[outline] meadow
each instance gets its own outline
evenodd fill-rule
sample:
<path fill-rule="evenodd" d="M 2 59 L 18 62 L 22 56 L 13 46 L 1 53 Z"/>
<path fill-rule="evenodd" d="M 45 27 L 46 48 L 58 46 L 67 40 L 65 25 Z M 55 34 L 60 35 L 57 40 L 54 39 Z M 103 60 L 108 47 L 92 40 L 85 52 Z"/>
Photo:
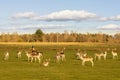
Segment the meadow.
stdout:
<path fill-rule="evenodd" d="M 94 57 L 94 53 L 98 52 L 99 47 L 103 51 L 107 49 L 107 48 L 114 49 L 112 48 L 117 48 L 118 56 L 120 56 L 119 54 L 120 52 L 120 45 L 110 44 L 105 44 L 87 43 L 46 43 L 24 43 L 0 43 L 0 80 L 120 80 L 120 58 L 114 60 L 113 61 L 111 52 L 109 51 L 107 56 L 107 60 L 103 60 L 103 59 L 99 61 L 97 60 L 93 62 L 95 63 L 94 67 L 91 67 L 91 63 L 87 62 L 84 67 L 81 64 L 81 60 L 77 60 L 75 56 L 76 50 L 78 49 L 82 50 L 86 50 L 87 54 L 88 55 Z M 27 61 L 27 58 L 25 54 L 25 51 L 29 51 L 30 50 L 32 45 L 34 45 L 35 49 L 37 49 L 39 52 L 43 52 L 43 57 L 44 55 L 43 62 L 45 58 L 50 58 L 50 64 L 47 68 L 42 65 L 42 61 L 41 63 L 36 62 L 32 62 L 32 63 Z M 61 49 L 64 47 L 66 47 L 65 53 L 66 57 L 66 61 L 62 62 L 56 63 L 54 57 L 56 53 L 56 51 Z M 3 54 L 6 52 L 4 51 L 8 51 L 10 53 L 10 57 L 9 60 L 5 61 L 3 59 Z M 22 58 L 20 59 L 16 58 L 18 49 L 19 50 L 22 51 Z"/>

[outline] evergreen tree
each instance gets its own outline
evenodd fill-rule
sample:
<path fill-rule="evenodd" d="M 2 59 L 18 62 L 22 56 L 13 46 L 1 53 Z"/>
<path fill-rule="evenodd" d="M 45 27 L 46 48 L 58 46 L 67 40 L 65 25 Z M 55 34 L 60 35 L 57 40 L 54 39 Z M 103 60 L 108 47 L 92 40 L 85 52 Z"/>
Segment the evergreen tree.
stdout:
<path fill-rule="evenodd" d="M 38 41 L 42 41 L 42 37 L 44 33 L 43 32 L 41 29 L 37 29 L 35 33 L 34 34 L 34 38 L 35 42 Z"/>

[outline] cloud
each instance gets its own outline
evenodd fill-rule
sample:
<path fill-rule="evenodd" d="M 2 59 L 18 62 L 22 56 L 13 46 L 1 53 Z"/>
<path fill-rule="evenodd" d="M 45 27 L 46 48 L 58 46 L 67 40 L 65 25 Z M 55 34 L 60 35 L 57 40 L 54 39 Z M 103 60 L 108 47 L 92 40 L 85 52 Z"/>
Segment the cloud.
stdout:
<path fill-rule="evenodd" d="M 18 29 L 24 30 L 29 29 L 29 30 L 32 29 L 39 29 L 37 28 L 44 29 L 57 29 L 64 28 L 72 25 L 62 24 L 32 24 L 30 25 L 22 25 L 17 28 Z"/>
<path fill-rule="evenodd" d="M 110 19 L 106 17 L 101 17 L 97 20 L 102 21 L 109 21 Z"/>
<path fill-rule="evenodd" d="M 34 17 L 33 16 L 33 20 L 47 21 L 80 21 L 92 19 L 96 17 L 96 14 L 88 12 L 83 10 L 79 11 L 73 10 L 63 10 L 65 11 L 54 12 L 50 14 L 42 16 Z"/>
<path fill-rule="evenodd" d="M 120 29 L 120 25 L 112 24 L 106 24 L 108 25 L 99 26 L 98 29 L 107 30 L 116 30 Z"/>
<path fill-rule="evenodd" d="M 15 19 L 18 18 L 16 19 L 21 18 L 26 18 L 34 20 L 45 21 L 79 21 L 90 20 L 95 18 L 98 16 L 96 14 L 82 10 L 64 10 L 62 11 L 54 12 L 50 14 L 46 15 L 37 16 L 36 14 L 32 12 L 20 13 L 14 15 L 11 17 Z"/>
<path fill-rule="evenodd" d="M 37 15 L 33 12 L 25 12 L 23 13 L 19 13 L 15 14 L 10 18 L 15 19 L 21 19 L 25 18 L 28 19 L 33 17 Z"/>
<path fill-rule="evenodd" d="M 120 21 L 120 15 L 116 15 L 116 16 L 105 17 L 101 17 L 97 20 L 104 21 Z"/>
<path fill-rule="evenodd" d="M 83 10 L 61 10 L 63 11 L 53 12 L 52 13 L 45 15 L 37 15 L 37 14 L 33 12 L 29 12 L 17 13 L 10 17 L 13 19 L 25 19 L 39 21 L 86 21 L 90 20 L 105 21 L 120 21 L 120 15 L 113 16 L 107 17 L 103 17 L 98 15 L 94 13 Z"/>
<path fill-rule="evenodd" d="M 10 33 L 17 32 L 21 34 L 28 33 L 33 33 L 38 29 L 44 30 L 42 31 L 45 32 L 54 32 L 52 31 L 57 32 L 58 32 L 63 30 L 67 28 L 67 29 L 72 26 L 74 25 L 66 24 L 21 24 L 17 23 L 19 24 L 14 24 L 3 26 L 5 27 L 0 27 L 1 34 L 3 32 L 8 33 L 9 32 Z"/>
<path fill-rule="evenodd" d="M 22 24 L 24 25 L 20 24 L 11 24 L 11 26 L 1 27 L 0 26 L 0 30 L 30 30 L 35 29 L 33 30 L 38 29 L 40 28 L 41 29 L 59 29 L 67 27 L 71 27 L 73 25 L 65 24 Z M 6 27 L 7 27 L 7 28 L 6 29 Z"/>
<path fill-rule="evenodd" d="M 110 20 L 116 21 L 120 21 L 120 15 L 115 16 L 111 17 L 110 16 Z"/>

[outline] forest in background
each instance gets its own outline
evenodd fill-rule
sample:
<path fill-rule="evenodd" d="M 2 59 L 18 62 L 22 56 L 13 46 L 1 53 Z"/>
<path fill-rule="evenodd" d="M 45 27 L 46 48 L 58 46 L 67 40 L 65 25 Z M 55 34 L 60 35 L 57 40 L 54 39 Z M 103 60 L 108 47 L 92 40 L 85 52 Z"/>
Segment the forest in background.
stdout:
<path fill-rule="evenodd" d="M 105 43 L 109 42 L 110 43 L 120 43 L 120 33 L 119 33 L 112 35 L 101 33 L 88 33 L 84 34 L 80 33 L 64 31 L 64 33 L 53 33 L 55 32 L 49 33 L 45 33 L 40 29 L 38 29 L 34 32 L 36 33 L 30 34 L 18 34 L 17 32 L 11 33 L 13 34 L 8 33 L 4 33 L 0 34 L 0 42 L 92 42 Z"/>

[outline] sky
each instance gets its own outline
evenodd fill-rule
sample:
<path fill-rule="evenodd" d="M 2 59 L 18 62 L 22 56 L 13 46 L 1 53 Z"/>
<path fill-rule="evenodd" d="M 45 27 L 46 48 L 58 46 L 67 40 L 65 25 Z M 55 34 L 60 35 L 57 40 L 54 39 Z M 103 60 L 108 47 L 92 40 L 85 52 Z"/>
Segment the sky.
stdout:
<path fill-rule="evenodd" d="M 44 33 L 57 32 L 61 33 L 65 31 L 71 32 L 84 33 L 97 33 L 114 34 L 119 33 L 120 29 L 120 0 L 0 0 L 0 34 L 3 33 L 12 33 L 16 32 L 20 34 L 33 34 L 37 29 L 41 29 Z"/>

